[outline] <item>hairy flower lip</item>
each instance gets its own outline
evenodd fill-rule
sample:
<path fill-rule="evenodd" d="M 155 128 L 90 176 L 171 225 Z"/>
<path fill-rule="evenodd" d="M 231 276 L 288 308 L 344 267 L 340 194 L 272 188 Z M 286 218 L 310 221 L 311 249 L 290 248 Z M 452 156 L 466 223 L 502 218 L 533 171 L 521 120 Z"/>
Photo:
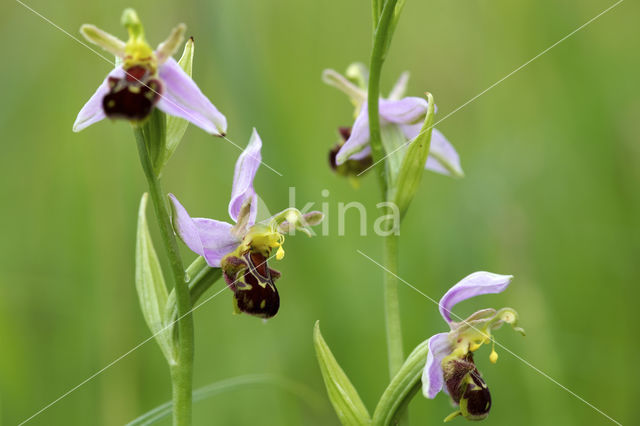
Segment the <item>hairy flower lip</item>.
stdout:
<path fill-rule="evenodd" d="M 242 253 L 231 253 L 222 259 L 223 274 L 229 288 L 234 294 L 234 306 L 237 313 L 244 313 L 265 319 L 271 318 L 277 314 L 280 304 L 280 298 L 274 281 L 280 277 L 280 273 L 268 267 L 268 259 L 261 254 L 246 250 Z"/>
<path fill-rule="evenodd" d="M 110 77 L 108 79 L 109 92 L 104 96 L 102 102 L 103 111 L 108 118 L 120 118 L 135 122 L 144 120 L 151 112 L 152 108 L 156 105 L 163 90 L 162 84 L 158 79 L 153 78 L 149 70 L 139 65 L 135 65 L 125 70 L 124 78 Z"/>
<path fill-rule="evenodd" d="M 85 24 L 81 28 L 81 33 L 88 41 L 101 47 L 118 58 L 118 63 L 79 112 L 72 130 L 77 132 L 108 117 L 127 119 L 135 123 L 145 119 L 154 107 L 168 114 L 182 118 L 216 136 L 225 136 L 227 128 L 226 117 L 215 107 L 171 56 L 183 39 L 185 27 L 183 23 L 173 29 L 169 37 L 159 45 L 154 52 L 145 41 L 142 26 L 134 10 L 126 9 L 123 15 L 123 22 L 129 31 L 130 37 L 126 43 L 114 36 L 92 25 Z M 158 95 L 149 108 L 144 97 L 136 96 L 140 88 L 134 84 L 121 87 L 117 97 L 111 101 L 120 101 L 119 105 L 113 104 L 116 109 L 113 113 L 107 114 L 103 106 L 104 99 L 111 92 L 109 81 L 115 78 L 121 80 L 126 77 L 134 78 L 151 92 Z M 147 84 L 150 80 L 141 81 L 127 71 L 134 67 L 142 67 L 149 71 L 151 79 L 157 80 L 162 90 L 156 90 Z"/>

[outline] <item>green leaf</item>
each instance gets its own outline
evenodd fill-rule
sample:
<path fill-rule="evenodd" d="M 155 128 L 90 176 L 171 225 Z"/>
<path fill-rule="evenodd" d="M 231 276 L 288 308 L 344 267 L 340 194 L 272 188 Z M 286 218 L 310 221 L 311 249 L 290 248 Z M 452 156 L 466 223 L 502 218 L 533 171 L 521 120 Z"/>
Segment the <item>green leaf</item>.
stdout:
<path fill-rule="evenodd" d="M 157 170 L 161 171 L 169 160 L 179 145 L 188 126 L 188 121 L 178 117 L 167 115 L 166 118 L 166 143 L 159 162 Z M 183 54 L 178 63 L 186 73 L 190 76 L 192 75 L 192 68 L 194 49 L 194 42 L 192 37 L 186 42 Z"/>
<path fill-rule="evenodd" d="M 350 381 L 345 373 L 339 365 L 322 336 L 320 330 L 319 321 L 317 321 L 314 328 L 314 342 L 316 353 L 329 398 L 339 419 L 343 425 L 369 425 L 371 422 L 370 416 L 355 388 Z"/>
<path fill-rule="evenodd" d="M 394 420 L 402 413 L 407 405 L 421 387 L 421 377 L 426 361 L 428 350 L 428 339 L 417 346 L 409 356 L 383 393 L 374 412 L 373 419 L 373 425 L 377 425 L 384 426 L 393 424 Z"/>
<path fill-rule="evenodd" d="M 430 146 L 434 117 L 434 100 L 431 94 L 427 92 L 428 104 L 426 118 L 419 134 L 410 144 L 403 159 L 395 185 L 390 186 L 388 199 L 393 201 L 398 207 L 402 218 L 405 214 L 416 192 L 423 175 L 426 162 L 429 155 Z"/>
<path fill-rule="evenodd" d="M 175 364 L 175 349 L 172 341 L 171 328 L 164 323 L 164 314 L 168 296 L 164 278 L 154 246 L 150 235 L 146 218 L 146 209 L 148 194 L 144 193 L 142 197 L 139 208 L 136 253 L 136 268 L 135 277 L 136 287 L 142 312 L 147 324 L 169 364 Z"/>

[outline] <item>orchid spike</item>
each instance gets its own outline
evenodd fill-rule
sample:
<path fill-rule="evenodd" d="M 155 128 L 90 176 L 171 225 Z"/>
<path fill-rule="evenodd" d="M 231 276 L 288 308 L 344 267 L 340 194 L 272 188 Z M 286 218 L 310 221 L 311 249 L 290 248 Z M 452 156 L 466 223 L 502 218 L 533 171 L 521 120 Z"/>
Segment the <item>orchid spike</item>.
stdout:
<path fill-rule="evenodd" d="M 99 46 L 116 57 L 116 66 L 108 75 L 93 95 L 80 111 L 73 126 L 73 131 L 77 132 L 107 117 L 113 119 L 124 119 L 136 123 L 144 121 L 156 107 L 167 114 L 185 119 L 213 135 L 224 136 L 227 129 L 226 118 L 209 100 L 200 90 L 194 81 L 183 70 L 172 56 L 183 40 L 186 27 L 182 23 L 174 28 L 167 39 L 159 45 L 155 51 L 151 49 L 145 38 L 142 25 L 135 11 L 127 8 L 123 14 L 122 22 L 129 32 L 129 39 L 126 43 L 114 36 L 92 25 L 85 24 L 81 28 L 82 35 L 90 42 Z"/>
<path fill-rule="evenodd" d="M 268 261 L 274 256 L 278 261 L 284 257 L 283 243 L 286 231 L 299 230 L 311 235 L 310 226 L 318 224 L 322 219 L 322 212 L 312 212 L 304 215 L 295 208 L 286 209 L 264 221 L 256 222 L 258 198 L 253 183 L 261 161 L 261 152 L 262 142 L 255 128 L 249 143 L 236 162 L 228 211 L 233 223 L 203 218 L 192 218 L 174 195 L 169 195 L 173 211 L 172 218 L 174 228 L 177 234 L 192 251 L 202 256 L 211 267 L 221 267 L 228 286 L 234 293 L 234 305 L 237 312 L 242 312 L 263 318 L 273 317 L 279 309 L 279 297 L 274 281 L 281 276 L 279 272 L 269 268 Z"/>
<path fill-rule="evenodd" d="M 476 367 L 473 358 L 473 353 L 485 343 L 494 343 L 489 359 L 495 364 L 498 358 L 491 331 L 506 323 L 510 324 L 514 329 L 524 334 L 523 330 L 516 326 L 518 318 L 517 312 L 510 308 L 496 309 L 484 309 L 476 312 L 466 319 L 459 322 L 453 321 L 451 309 L 458 303 L 479 295 L 500 293 L 507 288 L 513 277 L 509 275 L 502 275 L 481 271 L 472 274 L 464 278 L 445 293 L 439 303 L 439 309 L 442 317 L 449 326 L 450 331 L 433 335 L 428 342 L 428 354 L 422 378 L 423 394 L 432 400 L 441 390 L 449 395 L 453 402 L 459 409 L 445 419 L 447 421 L 459 415 L 471 420 L 481 420 L 488 416 L 491 406 L 491 397 L 488 387 Z"/>

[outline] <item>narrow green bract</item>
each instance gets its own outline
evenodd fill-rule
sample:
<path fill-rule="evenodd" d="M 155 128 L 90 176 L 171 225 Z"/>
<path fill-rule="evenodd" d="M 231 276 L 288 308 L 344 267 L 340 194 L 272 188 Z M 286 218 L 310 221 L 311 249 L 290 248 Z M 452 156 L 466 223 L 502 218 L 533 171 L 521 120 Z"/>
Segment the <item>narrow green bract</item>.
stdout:
<path fill-rule="evenodd" d="M 171 327 L 167 327 L 164 322 L 164 313 L 168 295 L 162 271 L 159 262 L 149 231 L 146 218 L 146 209 L 148 194 L 144 193 L 139 207 L 136 253 L 136 265 L 135 282 L 140 304 L 146 323 L 153 334 L 169 364 L 175 364 L 175 351 L 171 336 Z"/>
<path fill-rule="evenodd" d="M 407 140 L 399 126 L 395 125 L 386 125 L 381 127 L 381 139 L 384 150 L 387 156 L 385 159 L 385 169 L 387 186 L 389 189 L 396 187 L 397 182 L 401 169 L 404 164 L 405 153 L 407 152 L 406 141 Z"/>
<path fill-rule="evenodd" d="M 434 100 L 431 94 L 427 92 L 428 106 L 426 117 L 421 130 L 417 137 L 411 142 L 404 157 L 397 179 L 396 185 L 389 189 L 389 199 L 393 200 L 399 209 L 401 216 L 404 216 L 416 192 L 424 171 L 424 166 L 429 155 L 430 146 L 434 117 Z"/>
<path fill-rule="evenodd" d="M 317 356 L 328 395 L 336 413 L 343 425 L 367 425 L 371 424 L 371 418 L 359 395 L 345 373 L 336 360 L 321 334 L 319 322 L 316 322 L 314 329 L 314 344 Z"/>

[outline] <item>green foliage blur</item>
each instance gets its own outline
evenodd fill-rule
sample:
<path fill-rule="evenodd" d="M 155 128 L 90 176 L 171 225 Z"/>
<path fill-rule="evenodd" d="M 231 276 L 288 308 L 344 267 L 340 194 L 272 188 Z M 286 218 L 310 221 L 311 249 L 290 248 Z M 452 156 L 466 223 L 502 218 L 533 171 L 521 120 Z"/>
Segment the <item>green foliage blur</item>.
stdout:
<path fill-rule="evenodd" d="M 607 425 L 610 421 L 522 361 L 534 366 L 623 424 L 636 422 L 640 229 L 640 184 L 639 4 L 627 0 L 438 125 L 459 151 L 467 178 L 458 181 L 427 172 L 402 227 L 400 269 L 402 278 L 436 300 L 460 278 L 479 269 L 516 276 L 507 292 L 461 304 L 455 311 L 464 317 L 477 308 L 511 306 L 519 311 L 526 338 L 504 327 L 496 338 L 523 360 L 501 349 L 497 365 L 488 362 L 489 347 L 475 357 L 493 396 L 493 410 L 484 425 Z M 263 161 L 284 176 L 261 167 L 255 187 L 273 212 L 288 206 L 289 187 L 295 187 L 298 208 L 312 201 L 319 210 L 327 203 L 329 235 L 287 238 L 285 260 L 272 264 L 284 275 L 278 283 L 282 304 L 280 313 L 270 322 L 232 314 L 231 293 L 225 290 L 196 311 L 195 387 L 241 375 L 267 373 L 305 384 L 309 392 L 287 392 L 278 386 L 250 385 L 213 396 L 194 405 L 195 425 L 329 425 L 338 423 L 327 399 L 312 345 L 312 324 L 320 319 L 324 337 L 371 412 L 388 381 L 382 302 L 382 270 L 356 251 L 381 261 L 381 239 L 372 233 L 379 195 L 374 176 L 366 176 L 358 190 L 330 171 L 326 160 L 340 125 L 351 125 L 353 109 L 344 95 L 320 82 L 321 71 L 328 67 L 343 71 L 351 61 L 367 62 L 371 44 L 370 4 L 364 0 L 71 1 L 25 0 L 28 5 L 77 38 L 81 23 L 92 23 L 125 38 L 119 19 L 124 7 L 137 8 L 152 46 L 162 40 L 174 24 L 184 21 L 195 38 L 194 80 L 229 119 L 229 138 L 244 148 L 254 125 L 264 141 Z M 15 1 L 0 4 L 2 62 L 0 184 L 0 424 L 18 424 L 149 337 L 133 287 L 136 209 L 145 185 L 129 124 L 102 122 L 76 135 L 70 131 L 78 111 L 110 69 L 108 63 Z M 614 3 L 610 1 L 408 0 L 382 75 L 385 93 L 402 70 L 411 71 L 410 95 L 432 91 L 443 117 Z M 27 423 L 35 425 L 118 425 L 170 399 L 169 374 L 156 343 L 148 342 Z M 193 215 L 226 219 L 234 163 L 239 149 L 190 125 L 183 142 L 164 173 L 165 189 L 176 194 Z M 405 351 L 446 328 L 433 302 L 406 286 L 400 287 Z M 412 424 L 439 424 L 452 410 L 445 394 L 430 402 L 418 394 L 410 406 Z M 348 211 L 345 236 L 338 236 L 338 202 L 360 201 L 368 206 L 367 236 L 360 236 L 357 211 Z"/>

